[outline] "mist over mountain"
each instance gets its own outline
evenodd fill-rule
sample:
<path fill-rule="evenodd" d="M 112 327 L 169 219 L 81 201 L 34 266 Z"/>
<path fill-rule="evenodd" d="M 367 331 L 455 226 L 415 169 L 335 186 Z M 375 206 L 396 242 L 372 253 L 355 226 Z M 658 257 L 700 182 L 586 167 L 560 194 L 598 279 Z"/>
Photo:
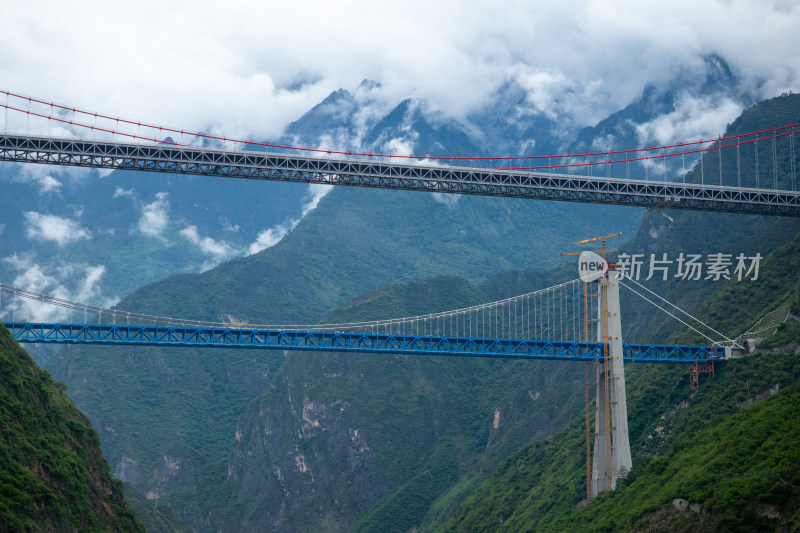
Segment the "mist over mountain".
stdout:
<path fill-rule="evenodd" d="M 259 183 L 117 171 L 110 173 L 61 167 L 4 165 L 0 173 L 5 193 L 0 200 L 0 234 L 3 238 L 0 275 L 5 281 L 31 290 L 103 305 L 113 304 L 136 288 L 175 273 L 205 271 L 225 260 L 245 256 L 274 245 L 292 231 L 302 217 L 317 205 L 330 188 L 273 182 Z M 734 74 L 721 57 L 711 55 L 683 71 L 667 84 L 648 86 L 640 98 L 594 126 L 585 129 L 574 110 L 582 94 L 574 87 L 565 87 L 561 95 L 543 94 L 520 73 L 499 86 L 487 105 L 461 119 L 452 118 L 415 95 L 389 106 L 379 93 L 380 84 L 366 80 L 353 90 L 339 89 L 287 127 L 279 143 L 336 150 L 400 154 L 430 154 L 468 157 L 503 154 L 526 155 L 614 148 L 622 149 L 701 136 L 714 136 L 753 100 L 754 88 Z M 483 277 L 506 267 L 522 267 L 527 265 L 513 262 L 484 271 Z M 439 201 L 453 207 L 459 197 L 434 196 Z M 632 173 L 647 173 L 643 168 L 632 168 Z"/>
<path fill-rule="evenodd" d="M 689 245 L 699 246 L 711 227 L 730 231 L 717 245 L 731 246 L 769 234 L 765 254 L 790 232 L 774 232 L 774 221 L 712 214 L 645 212 L 638 208 L 341 188 L 327 189 L 287 184 L 114 172 L 106 176 L 91 172 L 79 179 L 52 171 L 25 178 L 18 167 L 9 167 L 3 184 L 21 200 L 4 199 L 3 235 L 14 235 L 3 248 L 6 279 L 27 288 L 95 302 L 119 301 L 120 309 L 185 318 L 272 323 L 367 318 L 355 297 L 378 308 L 412 314 L 475 304 L 540 288 L 575 272 L 557 253 L 574 250 L 574 240 L 620 231 L 636 239 L 625 250 L 659 251 L 696 228 L 705 228 Z M 407 530 L 424 522 L 431 529 L 441 526 L 498 463 L 521 446 L 564 427 L 581 403 L 583 375 L 562 364 L 509 364 L 439 360 L 128 347 L 107 348 L 66 347 L 44 364 L 97 427 L 111 471 L 148 499 L 170 507 L 186 523 L 199 530 L 271 529 L 381 530 L 393 520 Z M 371 95 L 380 86 L 368 80 L 352 91 L 337 90 L 287 128 L 281 143 L 332 149 L 401 154 L 536 154 L 602 147 L 620 149 L 700 135 L 718 136 L 749 102 L 750 92 L 716 56 L 671 83 L 649 86 L 638 100 L 589 129 L 575 119 L 574 105 L 581 92 L 569 89 L 553 101 L 519 81 L 503 84 L 489 107 L 457 120 L 414 95 L 386 107 Z M 644 336 L 659 319 L 645 313 L 628 331 Z M 702 118 L 695 126 L 687 119 L 697 111 Z"/>
<path fill-rule="evenodd" d="M 324 148 L 379 153 L 427 155 L 481 156 L 494 155 L 541 155 L 635 148 L 699 138 L 713 138 L 744 110 L 758 100 L 759 86 L 734 73 L 722 56 L 711 54 L 681 68 L 676 77 L 660 84 L 646 84 L 639 98 L 595 124 L 586 125 L 580 114 L 581 93 L 575 87 L 564 87 L 562 91 L 546 94 L 526 83 L 524 75 L 513 77 L 499 86 L 486 105 L 462 118 L 450 117 L 418 97 L 408 97 L 389 110 L 374 93 L 381 85 L 365 80 L 352 92 L 342 89 L 336 91 L 287 128 L 284 141 L 298 145 L 307 144 Z"/>

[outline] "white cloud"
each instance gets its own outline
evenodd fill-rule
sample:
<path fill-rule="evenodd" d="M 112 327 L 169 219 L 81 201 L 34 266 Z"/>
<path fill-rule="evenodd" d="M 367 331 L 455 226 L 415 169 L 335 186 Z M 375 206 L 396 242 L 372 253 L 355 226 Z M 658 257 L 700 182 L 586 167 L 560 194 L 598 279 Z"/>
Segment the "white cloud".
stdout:
<path fill-rule="evenodd" d="M 142 211 L 142 215 L 138 223 L 138 229 L 143 235 L 156 238 L 163 238 L 163 233 L 169 221 L 169 202 L 167 199 L 168 193 L 164 192 L 160 192 L 156 194 L 156 199 L 151 203 L 144 205 Z"/>
<path fill-rule="evenodd" d="M 34 184 L 38 186 L 40 194 L 51 193 L 60 193 L 63 183 L 53 176 L 54 173 L 59 172 L 59 168 L 47 165 L 27 164 L 18 166 L 18 171 L 14 175 L 14 181 Z"/>
<path fill-rule="evenodd" d="M 113 198 L 117 198 L 126 197 L 135 198 L 134 189 L 124 189 L 121 187 L 117 187 L 114 193 Z"/>
<path fill-rule="evenodd" d="M 410 138 L 393 138 L 384 144 L 385 150 L 393 155 L 399 155 L 406 156 L 413 155 L 413 144 L 416 139 L 416 135 L 411 135 Z"/>
<path fill-rule="evenodd" d="M 100 175 L 111 172 L 111 170 L 52 165 L 47 164 L 13 163 L 14 172 L 9 174 L 12 182 L 31 184 L 38 187 L 40 194 L 53 193 L 59 195 L 65 183 L 82 183 L 93 174 Z M 4 121 L 0 118 L 0 129 L 4 126 Z M 28 128 L 23 128 L 17 131 L 32 131 Z M 4 115 L 4 110 L 0 107 L 0 116 Z M 6 101 L 0 99 L 0 104 Z"/>
<path fill-rule="evenodd" d="M 77 277 L 77 285 L 72 291 L 68 291 L 66 298 L 75 301 L 82 303 L 92 303 L 105 307 L 110 307 L 116 304 L 120 300 L 117 298 L 110 298 L 103 296 L 102 291 L 101 282 L 106 270 L 105 265 L 65 265 L 60 271 L 62 280 L 74 282 Z"/>
<path fill-rule="evenodd" d="M 724 131 L 726 125 L 734 121 L 744 110 L 740 104 L 727 98 L 717 99 L 705 96 L 701 97 L 682 96 L 678 101 L 673 111 L 667 114 L 662 115 L 650 122 L 639 125 L 635 127 L 642 146 L 652 142 L 662 145 L 698 137 L 711 138 Z"/>
<path fill-rule="evenodd" d="M 452 209 L 457 205 L 460 195 L 452 194 L 447 194 L 435 192 L 432 195 L 433 200 L 446 206 Z"/>
<path fill-rule="evenodd" d="M 5 260 L 18 270 L 24 270 L 21 274 L 17 275 L 12 284 L 17 287 L 36 292 L 41 292 L 45 290 L 56 282 L 55 278 L 45 274 L 43 268 L 39 265 L 33 262 L 28 258 L 15 255 Z"/>
<path fill-rule="evenodd" d="M 332 190 L 334 186 L 322 184 L 309 184 L 308 201 L 303 205 L 302 214 L 303 217 L 309 212 L 317 207 L 321 199 L 325 196 Z"/>
<path fill-rule="evenodd" d="M 272 228 L 265 229 L 258 234 L 256 240 L 249 246 L 247 255 L 252 255 L 271 247 L 278 243 L 281 240 L 297 225 L 298 221 L 290 221 L 286 223 L 278 225 Z"/>
<path fill-rule="evenodd" d="M 32 257 L 15 254 L 3 260 L 14 270 L 19 272 L 10 284 L 23 289 L 44 294 L 58 298 L 105 307 L 110 307 L 116 304 L 120 299 L 107 297 L 102 294 L 101 281 L 106 269 L 103 265 L 72 264 L 61 262 L 50 264 L 41 264 L 34 261 Z M 7 319 L 11 317 L 29 319 L 35 321 L 59 321 L 83 320 L 83 316 L 73 317 L 70 311 L 41 302 L 18 297 L 10 298 L 5 297 L 0 304 L 0 316 Z"/>
<path fill-rule="evenodd" d="M 512 67 L 511 72 L 513 77 L 521 86 L 527 90 L 526 100 L 532 105 L 535 111 L 553 119 L 558 119 L 559 97 L 575 89 L 574 84 L 562 72 L 546 70 L 534 70 L 518 64 Z"/>
<path fill-rule="evenodd" d="M 63 247 L 68 244 L 84 239 L 91 239 L 91 233 L 75 221 L 65 218 L 53 215 L 45 215 L 33 211 L 29 211 L 24 213 L 26 221 L 26 235 L 30 240 L 52 241 Z"/>
<path fill-rule="evenodd" d="M 97 0 L 75 3 L 46 0 L 38 2 L 7 2 L 0 4 L 0 49 L 14 51 L 0 56 L 0 77 L 11 90 L 100 112 L 180 128 L 275 139 L 287 124 L 339 87 L 354 89 L 364 77 L 382 82 L 370 97 L 385 103 L 413 96 L 429 101 L 432 108 L 459 119 L 487 104 L 498 87 L 516 77 L 527 83 L 530 105 L 547 112 L 554 103 L 571 114 L 578 126 L 587 125 L 632 101 L 648 82 L 663 82 L 705 53 L 719 53 L 740 73 L 762 82 L 764 97 L 800 87 L 800 4 L 796 2 L 751 0 L 675 0 L 666 10 L 663 4 L 622 0 L 512 0 L 440 1 L 409 0 L 401 5 L 363 0 L 265 3 L 195 1 L 190 10 L 183 4 L 144 0 L 133 3 L 110 3 Z M 111 76 L 96 64 L 126 65 Z M 56 56 L 76 58 L 70 62 L 52 61 Z M 197 79 L 204 80 L 202 92 L 196 89 Z M 298 37 L 297 26 L 303 25 L 303 38 Z"/>
<path fill-rule="evenodd" d="M 300 219 L 290 219 L 283 223 L 259 232 L 256 239 L 248 248 L 247 255 L 252 255 L 275 245 L 293 230 L 299 223 Z M 303 205 L 301 219 L 316 208 L 323 197 L 325 197 L 335 186 L 322 184 L 310 184 L 308 192 L 306 197 L 307 201 Z"/>
<path fill-rule="evenodd" d="M 195 225 L 191 225 L 180 231 L 181 235 L 193 244 L 198 246 L 204 253 L 212 255 L 218 259 L 222 259 L 233 256 L 236 250 L 228 243 L 216 241 L 210 237 L 200 237 L 199 233 Z"/>
<path fill-rule="evenodd" d="M 39 182 L 40 188 L 40 193 L 55 192 L 59 192 L 63 184 L 48 174 L 43 176 Z"/>

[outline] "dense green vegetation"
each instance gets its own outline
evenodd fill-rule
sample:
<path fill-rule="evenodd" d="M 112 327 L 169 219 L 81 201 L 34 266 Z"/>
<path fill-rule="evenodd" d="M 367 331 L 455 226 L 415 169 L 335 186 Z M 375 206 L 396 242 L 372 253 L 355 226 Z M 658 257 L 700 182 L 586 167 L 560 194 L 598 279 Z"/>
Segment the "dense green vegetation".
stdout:
<path fill-rule="evenodd" d="M 707 254 L 719 253 L 752 256 L 759 252 L 764 258 L 775 249 L 793 239 L 800 230 L 800 220 L 791 218 L 750 216 L 725 213 L 709 213 L 698 211 L 668 210 L 647 212 L 633 239 L 620 247 L 622 253 L 644 254 L 645 263 L 639 281 L 643 283 L 647 276 L 651 253 L 658 259 L 665 253 L 674 262 L 680 253 L 700 254 L 705 258 Z M 625 340 L 631 342 L 662 342 L 683 327 L 623 287 L 622 298 Z M 725 136 L 800 122 L 800 94 L 789 94 L 761 102 L 746 111 L 726 129 Z M 658 274 L 646 282 L 647 287 L 692 314 L 713 294 L 725 285 L 725 279 L 683 281 L 673 278 L 677 270 L 674 263 L 670 275 L 664 282 Z M 773 157 L 771 141 L 758 143 L 761 185 L 774 173 L 776 164 L 781 184 L 791 187 L 792 167 L 789 147 L 778 143 Z M 738 318 L 750 305 L 769 307 L 769 300 L 747 300 L 756 282 L 748 280 L 730 288 L 727 294 L 736 299 L 738 305 L 730 308 L 729 322 L 725 326 L 736 323 L 732 330 L 719 330 L 729 335 L 738 335 L 751 326 L 752 322 L 738 322 Z M 718 180 L 719 158 L 716 152 L 705 154 L 703 165 L 696 165 L 684 178 L 689 182 L 710 182 L 712 176 Z M 722 156 L 724 185 L 735 185 L 737 178 L 737 154 L 735 148 L 724 148 Z M 748 145 L 748 149 L 739 153 L 743 183 L 754 185 L 754 145 Z M 800 150 L 795 150 L 795 174 L 800 180 Z M 770 281 L 761 279 L 760 286 L 766 287 Z M 753 322 L 762 316 L 754 312 Z M 707 316 L 713 322 L 718 318 Z"/>
<path fill-rule="evenodd" d="M 115 472 L 193 526 L 209 530 L 300 529 L 383 531 L 440 528 L 498 463 L 515 451 L 568 425 L 583 404 L 583 368 L 562 365 L 418 358 L 137 348 L 81 348 L 69 348 L 46 363 L 55 376 L 69 383 L 72 396 L 101 431 L 105 452 Z M 146 313 L 215 320 L 232 318 L 258 323 L 334 321 L 425 313 L 510 296 L 574 277 L 574 266 L 545 275 L 516 269 L 483 281 L 494 272 L 511 268 L 548 268 L 559 264 L 558 251 L 572 251 L 574 239 L 632 228 L 641 211 L 612 207 L 592 208 L 582 205 L 461 197 L 455 205 L 445 205 L 427 194 L 335 189 L 282 242 L 260 254 L 228 262 L 206 273 L 175 276 L 138 290 L 119 307 Z M 800 228 L 793 222 L 757 217 L 673 211 L 648 213 L 634 240 L 624 250 L 648 253 L 666 251 L 766 253 L 790 240 Z M 527 480 L 547 479 L 531 503 L 531 511 L 545 523 L 572 510 L 581 497 L 581 461 L 558 450 L 582 449 L 581 430 L 567 429 L 566 441 L 545 441 L 522 453 L 545 460 L 532 466 Z M 640 451 L 654 447 L 653 420 L 684 400 L 688 377 L 684 368 L 631 370 L 631 436 Z M 624 320 L 638 336 L 625 340 L 666 339 L 676 329 L 646 305 L 627 305 Z M 664 284 L 650 286 L 691 312 L 722 284 Z M 491 427 L 497 408 L 501 412 L 499 428 Z M 799 114 L 778 119 L 800 122 Z M 497 508 L 523 508 L 511 502 Z"/>
<path fill-rule="evenodd" d="M 594 226 L 600 231 L 634 231 L 642 211 L 638 209 L 467 196 L 458 198 L 456 206 L 446 206 L 428 194 L 341 187 L 333 190 L 280 243 L 258 255 L 232 260 L 206 273 L 174 276 L 142 288 L 120 303 L 121 308 L 180 317 L 217 320 L 225 312 L 254 323 L 318 322 L 329 309 L 389 283 L 421 280 L 440 275 L 454 275 L 475 282 L 510 269 L 546 270 L 566 261 L 557 254 L 583 235 L 587 226 Z"/>
<path fill-rule="evenodd" d="M 776 251 L 774 256 L 762 262 L 760 280 L 736 282 L 687 281 L 654 279 L 646 282 L 647 286 L 729 335 L 742 333 L 767 312 L 786 304 L 797 291 L 797 235 L 800 224 L 795 220 L 671 210 L 666 212 L 651 212 L 646 214 L 634 239 L 622 246 L 622 252 L 660 255 L 666 252 L 673 261 L 680 252 L 699 253 L 742 253 L 753 255 L 758 252 L 765 256 L 794 237 L 793 243 Z M 685 372 L 676 376 L 677 369 L 647 370 L 648 374 L 665 371 L 671 377 L 655 382 L 636 381 L 645 368 L 635 367 L 627 369 L 630 386 L 628 393 L 631 437 L 632 443 L 646 437 L 651 412 L 664 413 L 679 401 L 688 380 Z M 668 318 L 649 304 L 624 289 L 622 293 L 624 338 L 626 342 L 648 341 L 663 342 L 679 330 L 682 324 Z M 729 133 L 748 131 L 800 119 L 800 96 L 790 95 L 763 102 L 747 112 L 729 128 Z M 578 500 L 563 501 L 551 493 L 547 498 L 532 498 L 528 503 L 543 524 L 573 507 Z M 574 440 L 551 445 L 546 442 L 529 451 L 551 457 L 559 456 L 560 448 L 578 446 Z M 464 477 L 450 491 L 462 498 L 476 489 L 475 477 Z M 551 479 L 562 479 L 566 485 L 573 486 L 584 478 L 582 471 L 561 472 Z M 445 517 L 453 513 L 437 510 L 438 504 L 449 503 L 447 494 L 434 507 L 423 526 L 424 531 L 436 529 L 436 521 L 429 521 L 436 512 Z M 718 301 L 724 305 L 712 315 L 703 308 L 698 310 L 705 298 L 723 289 L 711 302 Z M 776 342 L 791 342 L 796 325 L 789 323 L 780 327 Z M 788 153 L 777 158 L 783 172 L 791 174 Z M 677 340 L 684 342 L 709 342 L 682 334 Z M 697 168 L 686 178 L 700 180 L 700 172 Z M 724 154 L 723 164 L 728 164 L 730 159 L 734 154 Z M 761 157 L 772 161 L 771 153 Z M 573 439 L 581 438 L 581 432 L 576 432 Z M 641 282 L 648 275 L 645 267 Z M 763 108 L 765 120 L 759 114 Z"/>
<path fill-rule="evenodd" d="M 40 530 L 45 531 L 136 531 L 143 530 L 123 500 L 121 483 L 110 476 L 108 465 L 101 455 L 97 433 L 64 393 L 63 384 L 52 381 L 48 373 L 41 371 L 13 339 L 6 328 L 0 324 L 0 474 L 0 531 Z"/>
<path fill-rule="evenodd" d="M 125 499 L 128 505 L 134 512 L 138 521 L 142 524 L 148 533 L 189 533 L 193 530 L 180 521 L 171 508 L 162 505 L 159 508 L 157 500 L 154 503 L 148 500 L 134 488 L 126 483 L 123 488 Z"/>
<path fill-rule="evenodd" d="M 548 440 L 530 445 L 504 462 L 455 514 L 444 530 L 477 530 L 610 531 L 636 529 L 659 531 L 694 530 L 744 531 L 777 529 L 785 520 L 796 524 L 800 517 L 800 498 L 796 487 L 800 474 L 800 423 L 797 418 L 800 395 L 800 357 L 796 354 L 760 354 L 718 365 L 713 379 L 704 380 L 698 392 L 688 389 L 688 369 L 665 367 L 633 367 L 628 375 L 629 431 L 635 465 L 618 490 L 602 496 L 587 508 L 577 508 L 585 495 L 583 418 L 576 418 L 569 428 Z M 797 308 L 799 235 L 763 260 L 758 281 L 730 281 L 698 310 L 698 317 L 719 324 L 722 331 L 740 331 L 780 305 Z M 671 507 L 674 499 L 682 499 L 696 505 L 686 512 Z M 749 404 L 784 388 L 776 397 L 748 409 Z M 698 340 L 682 332 L 675 337 L 678 342 Z M 782 331 L 792 331 L 789 323 Z M 797 339 L 784 336 L 788 343 Z"/>
<path fill-rule="evenodd" d="M 81 384 L 70 393 L 78 405 L 94 405 L 91 418 L 102 438 L 105 454 L 112 466 L 112 473 L 137 487 L 140 492 L 159 499 L 161 508 L 171 505 L 170 494 L 196 501 L 199 493 L 205 494 L 204 502 L 211 508 L 235 509 L 235 498 L 224 482 L 228 453 L 234 433 L 237 418 L 250 400 L 265 388 L 284 359 L 279 353 L 220 349 L 216 350 L 170 349 L 161 351 L 145 347 L 131 347 L 109 356 L 109 350 L 101 347 L 88 347 L 81 350 L 82 356 L 96 364 L 78 367 L 72 350 L 65 350 L 48 361 L 48 368 L 59 375 L 70 375 Z M 199 480 L 223 480 L 208 491 L 209 485 Z M 178 464 L 179 468 L 171 470 L 169 464 Z M 193 508 L 174 511 L 193 512 Z"/>
<path fill-rule="evenodd" d="M 287 501 L 301 501 L 295 514 L 287 509 L 285 519 L 300 531 L 321 522 L 329 529 L 365 531 L 404 531 L 421 522 L 439 497 L 464 475 L 481 475 L 526 441 L 532 433 L 542 436 L 566 422 L 577 407 L 580 375 L 567 363 L 544 362 L 538 363 L 372 355 L 290 354 L 268 392 L 253 403 L 238 423 L 245 433 L 232 454 L 231 467 L 233 483 L 240 497 L 263 497 L 269 502 L 255 501 L 260 516 L 288 505 Z M 403 316 L 499 298 L 505 291 L 522 292 L 551 281 L 539 273 L 509 273 L 478 285 L 454 278 L 436 278 L 422 282 L 390 285 L 335 309 L 325 319 L 357 320 L 385 307 Z M 315 491 L 338 503 L 332 524 L 303 510 L 315 504 Z M 358 429 L 358 453 L 352 451 L 353 428 Z M 297 471 L 295 457 L 299 456 L 310 473 Z M 498 428 L 493 428 L 493 418 L 498 407 L 501 414 Z M 547 386 L 557 381 L 561 387 Z"/>
<path fill-rule="evenodd" d="M 558 261 L 558 242 L 569 243 L 584 235 L 586 220 L 612 228 L 622 219 L 632 228 L 639 210 L 626 210 L 620 217 L 612 206 L 600 207 L 584 217 L 576 216 L 585 206 L 553 204 L 553 209 L 511 199 L 460 198 L 455 208 L 437 202 L 430 195 L 354 189 L 335 189 L 279 244 L 254 256 L 232 260 L 206 273 L 175 276 L 140 289 L 119 304 L 120 308 L 161 315 L 216 320 L 233 317 L 256 323 L 312 323 L 322 319 L 328 309 L 384 284 L 454 272 L 477 281 L 506 268 Z M 233 523 L 242 505 L 229 489 L 227 455 L 234 441 L 237 419 L 259 394 L 268 394 L 277 370 L 287 360 L 298 367 L 289 375 L 313 375 L 315 358 L 286 357 L 280 352 L 93 347 L 68 347 L 45 363 L 46 369 L 69 385 L 72 398 L 87 414 L 98 429 L 112 470 L 145 494 L 154 493 L 189 523 L 206 520 L 210 509 L 213 523 Z M 180 458 L 185 470 L 164 477 L 165 458 Z M 470 290 L 450 300 L 457 307 L 476 300 Z M 550 250 L 532 250 L 529 242 L 549 242 Z M 393 314 L 396 305 L 388 302 L 383 315 Z M 428 300 L 424 309 L 432 310 L 437 301 Z M 557 220 L 571 220 L 571 225 L 559 224 Z M 123 458 L 130 469 L 122 470 Z"/>
<path fill-rule="evenodd" d="M 793 240 L 776 250 L 761 262 L 759 277 L 755 280 L 732 280 L 706 301 L 698 310 L 698 316 L 704 320 L 714 324 L 718 330 L 727 335 L 736 335 L 744 332 L 756 325 L 757 320 L 765 315 L 778 309 L 783 309 L 797 316 L 800 306 L 800 233 Z M 758 346 L 768 347 L 782 346 L 794 341 L 800 341 L 797 331 L 797 322 L 789 322 L 776 326 L 780 331 L 780 337 Z M 702 340 L 693 332 L 686 332 L 676 338 L 678 342 L 698 342 Z M 771 329 L 757 335 L 761 337 L 774 334 Z"/>
<path fill-rule="evenodd" d="M 644 438 L 632 438 L 635 466 L 616 491 L 604 494 L 587 507 L 577 505 L 585 497 L 583 439 L 580 419 L 567 431 L 524 449 L 504 462 L 448 523 L 444 531 L 608 531 L 631 530 L 666 531 L 773 531 L 788 523 L 796 526 L 800 520 L 800 497 L 797 487 L 800 476 L 800 424 L 796 418 L 800 404 L 800 358 L 796 355 L 754 355 L 718 367 L 715 377 L 703 382 L 699 390 L 691 391 L 684 379 L 681 393 L 676 395 L 670 383 L 684 373 L 670 369 L 645 371 L 631 386 L 631 403 L 649 405 Z M 681 512 L 672 506 L 675 499 L 684 499 L 693 506 Z M 661 412 L 665 397 L 673 404 Z M 757 400 L 780 389 L 773 397 Z"/>

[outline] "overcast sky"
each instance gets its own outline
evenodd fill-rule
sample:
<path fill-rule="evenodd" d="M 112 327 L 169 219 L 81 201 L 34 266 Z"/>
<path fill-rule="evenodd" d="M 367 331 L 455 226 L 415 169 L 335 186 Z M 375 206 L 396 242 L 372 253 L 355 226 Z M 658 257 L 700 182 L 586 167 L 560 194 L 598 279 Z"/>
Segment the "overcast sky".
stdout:
<path fill-rule="evenodd" d="M 227 132 L 274 140 L 288 124 L 337 88 L 354 89 L 364 78 L 382 82 L 380 101 L 392 106 L 405 96 L 418 95 L 449 115 L 459 117 L 487 103 L 500 84 L 512 79 L 520 81 L 542 105 L 566 89 L 578 94 L 587 126 L 638 97 L 646 82 L 667 80 L 683 65 L 697 64 L 699 55 L 718 52 L 738 72 L 764 79 L 764 97 L 800 89 L 800 2 L 794 0 L 756 1 L 672 0 L 667 3 L 625 1 L 405 0 L 401 2 L 358 0 L 279 2 L 138 0 L 134 2 L 5 0 L 0 6 L 0 88 L 112 115 L 187 129 L 219 128 Z"/>

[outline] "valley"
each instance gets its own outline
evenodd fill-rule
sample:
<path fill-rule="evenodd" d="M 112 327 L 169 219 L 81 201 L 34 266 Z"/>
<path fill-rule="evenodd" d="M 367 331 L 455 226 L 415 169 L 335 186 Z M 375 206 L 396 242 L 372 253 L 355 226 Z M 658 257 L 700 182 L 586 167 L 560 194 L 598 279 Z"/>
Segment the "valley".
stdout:
<path fill-rule="evenodd" d="M 791 415 L 796 409 L 797 371 L 793 356 L 760 354 L 727 363 L 696 391 L 689 390 L 688 368 L 634 366 L 629 375 L 630 428 L 635 464 L 620 488 L 582 509 L 584 365 L 552 361 L 533 362 L 189 348 L 73 346 L 34 352 L 37 361 L 92 422 L 111 473 L 122 482 L 138 518 L 151 530 L 242 531 L 372 531 L 555 530 L 737 527 L 755 523 L 764 530 L 797 521 L 797 431 Z M 648 287 L 735 337 L 781 305 L 799 317 L 797 275 L 799 221 L 793 218 L 468 196 L 451 196 L 339 187 L 323 191 L 296 184 L 206 181 L 198 177 L 86 172 L 77 177 L 28 180 L 18 165 L 3 165 L 5 259 L 0 274 L 19 286 L 133 312 L 197 320 L 254 323 L 333 323 L 424 314 L 485 303 L 540 289 L 576 277 L 575 264 L 558 255 L 588 236 L 623 232 L 620 254 L 739 253 L 764 256 L 758 281 L 655 279 Z M 284 140 L 315 147 L 334 137 L 377 149 L 391 141 L 412 143 L 415 153 L 486 154 L 509 149 L 518 136 L 538 139 L 537 150 L 588 150 L 614 131 L 614 150 L 634 149 L 640 127 L 668 114 L 687 94 L 722 95 L 734 75 L 718 67 L 694 85 L 675 79 L 673 88 L 648 88 L 637 101 L 590 128 L 552 134 L 558 123 L 538 115 L 511 125 L 487 112 L 472 119 L 497 140 L 475 137 L 467 127 L 426 112 L 425 104 L 406 99 L 365 127 L 356 121 L 361 92 L 336 91 L 286 129 Z M 728 125 L 726 136 L 800 122 L 800 97 L 790 94 L 758 102 L 743 89 L 723 94 L 746 110 Z M 625 342 L 704 342 L 632 295 L 622 297 Z M 764 142 L 749 154 L 786 189 L 798 155 Z M 32 227 L 73 220 L 73 239 L 55 241 Z M 679 178 L 688 183 L 700 182 L 718 154 L 709 153 Z M 798 342 L 793 322 L 773 334 L 777 348 Z M 503 94 L 507 117 L 525 103 L 513 88 Z M 751 426 L 759 431 L 722 451 L 717 444 Z M 769 417 L 780 417 L 785 423 L 770 429 Z M 739 460 L 754 449 L 759 462 Z M 720 464 L 702 469 L 711 454 Z"/>

